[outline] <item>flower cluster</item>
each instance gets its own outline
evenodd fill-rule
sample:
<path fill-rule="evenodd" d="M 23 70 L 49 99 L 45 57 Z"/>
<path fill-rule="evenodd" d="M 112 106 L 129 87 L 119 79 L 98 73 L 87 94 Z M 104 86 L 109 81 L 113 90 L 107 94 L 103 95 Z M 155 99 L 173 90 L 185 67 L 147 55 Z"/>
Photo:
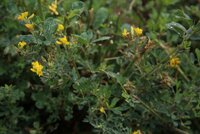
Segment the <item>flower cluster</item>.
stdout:
<path fill-rule="evenodd" d="M 34 17 L 34 14 L 32 14 L 32 15 L 28 17 L 29 13 L 26 11 L 27 12 L 22 12 L 19 16 L 18 14 L 17 20 L 22 21 L 29 20 Z"/>
<path fill-rule="evenodd" d="M 132 28 L 134 29 L 134 33 L 138 36 L 141 36 L 143 32 L 143 30 L 137 27 L 138 28 Z"/>
<path fill-rule="evenodd" d="M 32 68 L 30 70 L 35 73 L 39 76 L 43 76 L 43 72 L 42 71 L 43 67 L 38 61 L 34 61 L 33 63 L 32 61 Z"/>
<path fill-rule="evenodd" d="M 30 20 L 31 19 L 35 16 L 34 15 L 33 13 L 32 15 L 28 17 L 29 13 L 30 12 L 25 11 L 27 12 L 22 12 L 19 16 L 18 14 L 17 20 L 20 21 L 24 21 L 25 22 L 25 26 L 29 31 L 33 31 L 34 29 L 34 24 L 31 23 Z"/>
<path fill-rule="evenodd" d="M 29 16 L 29 12 L 27 11 L 21 13 L 17 16 L 17 20 L 22 22 L 22 23 L 29 32 L 31 32 L 35 30 L 35 26 L 34 24 L 30 19 L 34 17 L 34 14 L 33 14 Z M 63 32 L 65 28 L 64 25 L 60 23 L 60 24 L 57 25 L 57 31 L 56 29 L 57 34 L 61 36 L 61 37 L 56 40 L 55 44 L 60 45 L 70 45 L 70 43 L 67 38 L 62 32 Z M 34 61 L 33 63 L 32 61 L 32 68 L 30 70 L 35 73 L 39 76 L 43 76 L 43 72 L 42 71 L 43 67 L 38 61 Z M 55 1 L 51 3 L 48 7 L 51 13 L 56 15 L 60 15 L 59 14 L 57 10 L 58 5 L 57 0 L 55 0 Z M 18 44 L 18 48 L 20 49 L 24 48 L 27 44 L 25 41 L 20 41 Z"/>
<path fill-rule="evenodd" d="M 138 36 L 138 37 L 142 35 L 143 31 L 141 28 L 137 27 L 135 27 L 131 26 L 130 33 L 125 27 L 122 32 L 122 37 L 127 38 L 129 35 L 134 36 Z"/>
<path fill-rule="evenodd" d="M 49 10 L 50 10 L 52 14 L 58 15 L 59 14 L 57 10 L 57 0 L 55 0 L 55 1 L 50 4 L 52 5 L 49 5 Z"/>
<path fill-rule="evenodd" d="M 18 43 L 18 48 L 22 49 L 23 48 L 28 44 L 24 41 L 22 41 Z"/>
<path fill-rule="evenodd" d="M 57 45 L 69 45 L 70 44 L 66 36 L 63 37 L 58 39 L 56 42 Z"/>
<path fill-rule="evenodd" d="M 180 59 L 177 57 L 171 57 L 169 63 L 170 67 L 175 68 L 177 68 L 180 64 Z"/>
<path fill-rule="evenodd" d="M 16 18 L 20 21 L 25 21 L 23 20 L 27 19 L 28 15 L 28 12 L 24 12 L 22 13 Z"/>
<path fill-rule="evenodd" d="M 123 37 L 128 37 L 129 33 L 126 28 L 124 28 L 122 34 Z"/>
<path fill-rule="evenodd" d="M 57 28 L 57 32 L 62 32 L 64 30 L 64 26 L 62 24 L 58 24 Z"/>

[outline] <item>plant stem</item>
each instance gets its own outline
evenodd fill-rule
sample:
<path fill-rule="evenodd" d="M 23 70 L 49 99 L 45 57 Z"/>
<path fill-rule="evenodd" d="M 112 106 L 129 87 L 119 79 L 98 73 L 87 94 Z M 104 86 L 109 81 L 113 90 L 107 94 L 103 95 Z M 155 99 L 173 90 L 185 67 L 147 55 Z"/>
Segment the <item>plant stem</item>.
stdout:
<path fill-rule="evenodd" d="M 39 13 L 42 17 L 42 20 L 44 20 L 44 16 L 42 8 L 42 1 L 40 0 L 38 0 Z"/>
<path fill-rule="evenodd" d="M 177 68 L 177 69 L 179 72 L 188 83 L 190 81 L 189 78 L 188 78 L 180 67 Z"/>
<path fill-rule="evenodd" d="M 129 7 L 129 11 L 130 13 L 132 9 L 135 2 L 135 0 L 131 0 L 133 1 L 131 2 Z"/>

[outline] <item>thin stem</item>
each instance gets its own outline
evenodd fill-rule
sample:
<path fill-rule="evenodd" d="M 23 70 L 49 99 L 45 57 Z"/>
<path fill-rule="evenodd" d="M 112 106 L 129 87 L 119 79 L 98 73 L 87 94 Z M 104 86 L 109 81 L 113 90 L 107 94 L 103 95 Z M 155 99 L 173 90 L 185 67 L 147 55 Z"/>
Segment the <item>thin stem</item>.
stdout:
<path fill-rule="evenodd" d="M 177 69 L 179 73 L 183 76 L 183 77 L 188 83 L 190 81 L 189 78 L 188 78 L 180 67 L 177 68 Z"/>
<path fill-rule="evenodd" d="M 133 1 L 131 2 L 129 7 L 129 11 L 130 13 L 132 9 L 135 2 L 135 0 L 131 0 Z"/>
<path fill-rule="evenodd" d="M 122 56 L 117 56 L 119 57 L 111 57 L 103 59 L 106 61 L 112 60 L 116 60 Z"/>
<path fill-rule="evenodd" d="M 40 0 L 38 0 L 39 13 L 41 15 L 42 19 L 43 20 L 44 20 L 44 16 L 42 8 L 42 1 Z"/>

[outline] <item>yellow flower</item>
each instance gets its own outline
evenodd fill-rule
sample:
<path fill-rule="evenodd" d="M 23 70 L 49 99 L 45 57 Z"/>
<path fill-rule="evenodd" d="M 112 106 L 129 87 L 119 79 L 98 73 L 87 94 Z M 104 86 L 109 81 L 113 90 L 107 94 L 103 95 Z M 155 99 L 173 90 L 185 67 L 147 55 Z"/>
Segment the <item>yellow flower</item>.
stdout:
<path fill-rule="evenodd" d="M 42 76 L 43 75 L 42 68 L 43 70 L 43 66 L 37 61 L 33 61 L 35 62 L 32 62 L 32 68 L 30 70 L 35 73 L 39 76 Z"/>
<path fill-rule="evenodd" d="M 104 107 L 100 107 L 99 111 L 102 113 L 105 113 L 105 111 Z"/>
<path fill-rule="evenodd" d="M 64 30 L 64 26 L 62 24 L 58 24 L 57 28 L 57 32 L 63 31 Z"/>
<path fill-rule="evenodd" d="M 18 43 L 18 48 L 22 49 L 23 47 L 27 45 L 28 44 L 24 41 L 22 41 Z"/>
<path fill-rule="evenodd" d="M 50 4 L 52 5 L 49 5 L 49 9 L 53 14 L 58 15 L 57 6 L 57 0 L 55 0 L 55 1 Z"/>
<path fill-rule="evenodd" d="M 21 13 L 19 16 L 18 14 L 17 20 L 22 21 L 26 19 L 27 19 L 29 13 L 28 12 L 25 12 Z"/>
<path fill-rule="evenodd" d="M 180 64 L 180 59 L 177 57 L 171 57 L 170 60 L 170 64 L 169 62 L 170 66 L 170 67 L 175 68 L 177 68 Z"/>
<path fill-rule="evenodd" d="M 124 28 L 122 34 L 123 37 L 127 37 L 129 34 L 130 33 L 126 31 L 128 30 Z"/>
<path fill-rule="evenodd" d="M 134 31 L 137 36 L 141 36 L 143 32 L 143 30 L 137 27 L 138 28 L 134 28 Z"/>
<path fill-rule="evenodd" d="M 138 131 L 134 131 L 133 134 L 142 134 L 140 130 L 136 130 Z"/>
<path fill-rule="evenodd" d="M 33 13 L 32 15 L 28 17 L 29 13 L 28 12 L 25 12 L 21 13 L 19 16 L 18 14 L 17 20 L 22 21 L 26 20 L 27 19 L 31 19 L 35 16 L 34 15 Z"/>
<path fill-rule="evenodd" d="M 66 36 L 63 37 L 58 39 L 56 42 L 57 45 L 62 45 L 60 44 L 65 45 L 69 45 L 70 44 L 69 41 L 68 41 Z"/>
<path fill-rule="evenodd" d="M 34 29 L 34 25 L 29 23 L 25 24 L 25 26 L 29 31 L 33 31 Z"/>

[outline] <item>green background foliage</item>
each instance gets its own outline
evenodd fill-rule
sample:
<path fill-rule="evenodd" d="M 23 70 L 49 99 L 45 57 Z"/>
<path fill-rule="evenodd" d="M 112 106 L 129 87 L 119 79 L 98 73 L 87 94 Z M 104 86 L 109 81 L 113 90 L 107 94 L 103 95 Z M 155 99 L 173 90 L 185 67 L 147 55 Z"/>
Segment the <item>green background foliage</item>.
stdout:
<path fill-rule="evenodd" d="M 0 134 L 53 134 L 80 133 L 131 134 L 133 131 L 138 130 L 145 134 L 170 133 L 178 133 L 182 134 L 191 133 L 198 134 L 200 130 L 200 49 L 199 45 L 200 37 L 200 19 L 199 1 L 195 0 L 97 0 L 58 0 L 58 16 L 51 14 L 48 7 L 53 1 L 51 0 L 1 0 L 0 3 L 0 82 Z M 17 16 L 23 11 L 28 11 L 30 15 L 34 12 L 35 16 L 30 20 L 35 26 L 34 31 L 28 32 L 24 26 L 24 23 L 17 20 Z M 123 38 L 121 34 L 124 28 L 130 29 L 133 25 L 143 29 L 143 36 L 131 39 Z M 32 61 L 38 61 L 44 66 L 43 73 L 44 75 L 40 77 L 30 71 Z M 69 47 L 56 45 L 56 40 L 63 35 L 66 35 L 72 45 Z M 175 56 L 179 57 L 181 62 L 179 68 L 170 68 L 169 61 L 171 56 Z M 65 28 L 62 34 L 56 32 L 57 24 L 63 24 Z M 27 46 L 20 50 L 17 46 L 19 41 L 27 41 Z M 105 113 L 100 112 L 101 107 L 105 108 Z"/>

